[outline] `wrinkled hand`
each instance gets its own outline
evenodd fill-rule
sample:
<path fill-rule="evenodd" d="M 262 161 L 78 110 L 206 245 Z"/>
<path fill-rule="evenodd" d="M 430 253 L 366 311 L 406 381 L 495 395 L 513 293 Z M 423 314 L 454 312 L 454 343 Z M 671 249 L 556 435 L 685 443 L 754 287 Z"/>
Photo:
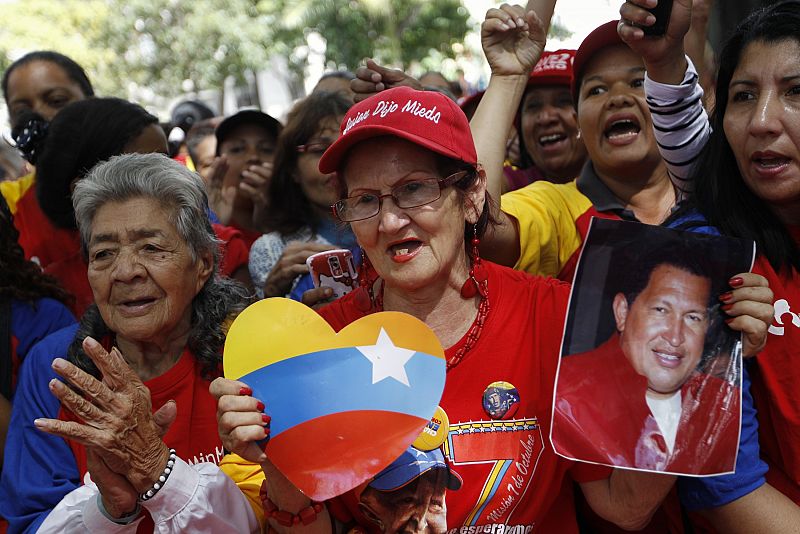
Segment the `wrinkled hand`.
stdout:
<path fill-rule="evenodd" d="M 296 242 L 288 243 L 282 255 L 267 277 L 264 284 L 264 292 L 265 298 L 272 297 L 283 297 L 290 291 L 292 283 L 297 276 L 310 272 L 305 262 L 308 257 L 316 253 L 337 248 L 329 245 L 311 242 Z"/>
<path fill-rule="evenodd" d="M 122 517 L 128 515 L 136 508 L 138 493 L 131 483 L 123 476 L 113 471 L 106 463 L 103 458 L 104 452 L 87 446 L 87 467 L 93 482 L 97 485 L 107 511 L 114 517 Z M 177 417 L 177 404 L 171 399 L 152 415 L 162 438 Z"/>
<path fill-rule="evenodd" d="M 407 86 L 417 90 L 422 90 L 422 86 L 418 80 L 398 69 L 393 69 L 381 66 L 371 59 L 366 59 L 366 65 L 357 69 L 356 76 L 350 83 L 351 89 L 354 93 L 354 98 L 355 102 L 359 102 L 381 91 L 395 87 L 403 86 Z"/>
<path fill-rule="evenodd" d="M 217 410 L 216 414 L 219 434 L 225 449 L 255 463 L 263 463 L 267 460 L 265 453 L 256 442 L 269 436 L 269 416 L 263 413 L 265 408 L 263 404 L 259 401 L 252 397 L 252 391 L 245 383 L 220 377 L 214 380 L 210 386 L 210 394 L 217 399 Z"/>
<path fill-rule="evenodd" d="M 540 57 L 544 48 L 546 40 L 546 32 L 538 16 L 532 11 L 526 13 L 522 7 L 503 4 L 498 8 L 493 8 L 488 10 L 484 21 L 481 27 L 481 38 L 483 49 L 493 75 L 521 75 L 528 76 Z"/>
<path fill-rule="evenodd" d="M 755 356 L 766 344 L 769 326 L 772 322 L 774 314 L 773 301 L 774 296 L 765 277 L 752 273 L 742 273 L 733 277 L 729 282 L 733 289 L 721 295 L 722 309 L 729 317 L 726 321 L 729 327 L 743 334 L 743 357 Z"/>
<path fill-rule="evenodd" d="M 684 55 L 684 38 L 689 30 L 692 16 L 692 0 L 674 0 L 668 26 L 664 35 L 646 37 L 641 27 L 650 26 L 655 23 L 655 17 L 644 8 L 653 8 L 657 4 L 656 0 L 627 0 L 620 8 L 621 20 L 618 27 L 618 32 L 621 38 L 631 49 L 642 57 L 650 74 L 654 71 L 666 68 L 677 61 L 680 66 L 686 65 L 683 61 Z M 670 83 L 671 80 L 661 80 L 654 76 L 656 80 Z"/>
<path fill-rule="evenodd" d="M 316 310 L 331 302 L 330 298 L 333 296 L 333 290 L 329 287 L 320 287 L 307 290 L 302 294 L 301 302 L 307 306 Z"/>
<path fill-rule="evenodd" d="M 97 486 L 107 512 L 113 517 L 119 518 L 129 515 L 135 510 L 138 500 L 138 492 L 125 477 L 114 472 L 94 449 L 87 447 L 87 467 L 92 479 Z"/>
<path fill-rule="evenodd" d="M 149 392 L 137 375 L 127 364 L 115 347 L 109 353 L 94 339 L 87 337 L 83 343 L 84 350 L 102 373 L 102 382 L 96 379 L 65 360 L 56 357 L 52 365 L 56 372 L 84 394 L 85 398 L 79 395 L 61 381 L 54 379 L 49 384 L 50 391 L 57 397 L 64 407 L 80 417 L 86 423 L 68 422 L 52 419 L 37 419 L 33 422 L 40 430 L 82 443 L 102 456 L 104 462 L 112 471 L 125 477 L 137 492 L 141 493 L 151 487 L 165 466 L 169 455 L 169 450 L 160 437 L 162 431 L 151 412 L 151 401 Z"/>

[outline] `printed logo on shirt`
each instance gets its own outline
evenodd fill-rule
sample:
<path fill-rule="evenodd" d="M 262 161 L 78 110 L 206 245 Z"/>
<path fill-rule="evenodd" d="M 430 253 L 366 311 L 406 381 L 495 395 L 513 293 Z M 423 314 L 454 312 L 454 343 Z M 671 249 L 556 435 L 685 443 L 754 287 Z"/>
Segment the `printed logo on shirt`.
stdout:
<path fill-rule="evenodd" d="M 781 336 L 785 335 L 785 328 L 789 322 L 795 327 L 800 328 L 800 316 L 797 314 L 791 311 L 791 307 L 786 299 L 780 299 L 774 302 L 774 321 L 768 330 L 770 334 Z"/>
<path fill-rule="evenodd" d="M 474 526 L 465 526 L 448 530 L 447 534 L 528 534 L 533 530 L 533 525 L 510 525 L 494 523 L 493 524 L 489 524 Z"/>
<path fill-rule="evenodd" d="M 507 523 L 528 489 L 544 449 L 544 438 L 537 418 L 501 421 L 479 421 L 451 424 L 449 435 L 443 450 L 458 471 L 458 465 L 485 464 L 488 469 L 488 474 L 483 482 L 483 488 L 466 519 L 464 528 L 451 530 L 450 534 L 476 534 L 480 532 L 526 534 L 528 526 L 519 524 L 517 531 Z M 472 480 L 468 483 L 478 485 L 479 481 Z M 470 531 L 463 529 L 472 526 L 476 530 Z M 492 526 L 504 528 L 492 530 Z"/>
<path fill-rule="evenodd" d="M 191 459 L 185 459 L 189 465 L 194 465 L 200 463 L 206 462 L 213 463 L 218 465 L 225 454 L 224 448 L 221 445 L 216 447 L 214 451 L 206 454 L 202 453 L 196 455 Z"/>

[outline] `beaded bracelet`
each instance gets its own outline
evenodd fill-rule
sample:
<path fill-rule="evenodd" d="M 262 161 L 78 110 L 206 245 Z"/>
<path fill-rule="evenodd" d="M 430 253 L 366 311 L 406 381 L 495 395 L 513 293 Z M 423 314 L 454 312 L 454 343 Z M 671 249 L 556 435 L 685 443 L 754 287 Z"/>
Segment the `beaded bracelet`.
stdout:
<path fill-rule="evenodd" d="M 139 501 L 142 502 L 149 500 L 161 489 L 172 471 L 177 457 L 175 449 L 170 449 L 167 464 L 164 470 L 152 487 L 145 492 L 139 495 Z"/>
<path fill-rule="evenodd" d="M 302 524 L 306 526 L 314 522 L 317 518 L 318 514 L 324 510 L 324 504 L 313 500 L 304 508 L 296 514 L 286 511 L 278 509 L 274 502 L 268 497 L 267 493 L 266 480 L 262 484 L 260 492 L 262 503 L 266 517 L 274 519 L 279 524 L 285 527 L 290 527 Z"/>

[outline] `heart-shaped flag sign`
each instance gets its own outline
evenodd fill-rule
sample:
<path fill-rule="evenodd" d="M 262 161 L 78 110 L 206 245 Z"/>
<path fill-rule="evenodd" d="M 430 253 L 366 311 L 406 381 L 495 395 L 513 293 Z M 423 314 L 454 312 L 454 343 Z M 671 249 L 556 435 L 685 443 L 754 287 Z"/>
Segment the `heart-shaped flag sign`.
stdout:
<path fill-rule="evenodd" d="M 418 319 L 398 312 L 385 312 L 369 315 L 349 325 L 337 334 L 319 315 L 305 305 L 284 298 L 272 298 L 257 302 L 243 311 L 232 324 L 227 335 L 224 353 L 224 373 L 227 378 L 241 380 L 253 389 L 253 395 L 266 405 L 265 412 L 271 416 L 271 435 L 265 450 L 272 463 L 310 499 L 322 501 L 346 492 L 371 478 L 400 456 L 419 435 L 436 410 L 444 388 L 446 368 L 443 349 L 434 333 Z"/>

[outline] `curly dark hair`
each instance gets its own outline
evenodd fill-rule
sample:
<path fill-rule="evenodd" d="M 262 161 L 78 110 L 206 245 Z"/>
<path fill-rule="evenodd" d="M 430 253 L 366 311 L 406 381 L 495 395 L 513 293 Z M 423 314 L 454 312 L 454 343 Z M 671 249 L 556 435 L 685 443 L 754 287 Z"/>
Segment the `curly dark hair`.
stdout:
<path fill-rule="evenodd" d="M 227 322 L 241 312 L 252 300 L 251 294 L 244 286 L 233 280 L 213 275 L 192 301 L 191 327 L 188 339 L 187 346 L 201 366 L 202 377 L 210 379 L 220 376 L 222 351 L 226 334 Z M 92 304 L 82 316 L 75 337 L 67 350 L 67 360 L 98 379 L 101 374 L 95 365 L 82 348 L 83 340 L 88 336 L 101 340 L 115 336 L 103 320 L 96 304 Z"/>
<path fill-rule="evenodd" d="M 23 249 L 18 243 L 19 233 L 13 224 L 13 217 L 4 199 L 0 194 L 0 271 L 3 275 L 0 285 L 0 299 L 7 298 L 12 298 L 17 300 L 33 302 L 41 298 L 49 297 L 60 301 L 66 304 L 71 304 L 73 299 L 59 284 L 56 279 L 43 273 L 38 265 L 31 261 L 25 259 Z"/>
<path fill-rule="evenodd" d="M 158 119 L 137 104 L 116 98 L 94 98 L 71 103 L 63 108 L 51 122 L 44 138 L 40 140 L 41 146 L 37 164 L 36 193 L 42 212 L 59 228 L 75 229 L 76 225 L 70 195 L 73 182 L 81 178 L 98 163 L 123 152 L 125 145 L 139 135 L 148 126 L 158 124 Z"/>

